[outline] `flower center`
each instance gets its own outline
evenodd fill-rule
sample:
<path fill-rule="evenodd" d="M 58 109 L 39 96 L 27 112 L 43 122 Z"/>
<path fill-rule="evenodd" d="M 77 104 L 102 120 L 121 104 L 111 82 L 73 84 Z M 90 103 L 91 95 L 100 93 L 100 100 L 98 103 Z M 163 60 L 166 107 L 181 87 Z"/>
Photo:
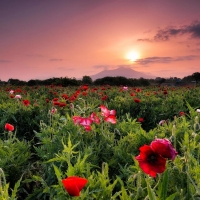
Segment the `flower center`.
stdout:
<path fill-rule="evenodd" d="M 151 154 L 147 159 L 149 163 L 156 163 L 157 159 L 157 156 L 155 154 Z"/>

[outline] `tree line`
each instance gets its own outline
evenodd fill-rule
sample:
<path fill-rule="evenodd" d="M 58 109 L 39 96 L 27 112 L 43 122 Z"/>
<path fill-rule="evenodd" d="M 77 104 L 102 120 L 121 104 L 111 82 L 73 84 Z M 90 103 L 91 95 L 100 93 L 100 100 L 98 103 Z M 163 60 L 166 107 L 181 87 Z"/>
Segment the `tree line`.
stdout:
<path fill-rule="evenodd" d="M 45 85 L 49 85 L 53 84 L 54 85 L 71 86 L 79 86 L 85 84 L 97 86 L 98 85 L 105 85 L 118 86 L 122 85 L 127 86 L 148 86 L 154 84 L 160 84 L 168 82 L 176 84 L 176 83 L 183 82 L 194 82 L 199 83 L 200 81 L 200 72 L 196 72 L 191 75 L 185 77 L 181 79 L 176 77 L 171 77 L 167 79 L 166 78 L 158 77 L 154 78 L 156 79 L 146 79 L 142 78 L 142 77 L 138 79 L 132 78 L 128 78 L 120 76 L 112 77 L 109 76 L 97 79 L 93 81 L 91 77 L 86 75 L 82 77 L 82 80 L 78 80 L 75 78 L 71 78 L 65 77 L 55 78 L 55 77 L 43 80 L 36 79 L 32 79 L 28 81 L 24 81 L 17 79 L 10 78 L 7 82 L 5 81 L 1 81 L 0 79 L 0 84 L 7 85 L 7 84 L 19 86 L 28 86 Z"/>

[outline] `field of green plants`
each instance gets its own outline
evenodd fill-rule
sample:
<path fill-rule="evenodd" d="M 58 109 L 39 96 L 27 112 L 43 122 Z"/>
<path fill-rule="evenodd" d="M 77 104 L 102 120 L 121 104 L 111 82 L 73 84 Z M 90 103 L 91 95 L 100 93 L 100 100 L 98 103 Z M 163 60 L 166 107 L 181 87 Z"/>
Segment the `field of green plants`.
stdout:
<path fill-rule="evenodd" d="M 23 86 L 21 87 L 8 85 L 0 87 L 0 200 L 63 200 L 67 199 L 96 200 L 191 200 L 200 200 L 200 126 L 199 122 L 200 112 L 200 86 L 170 87 L 151 86 L 143 87 L 111 86 L 107 85 L 99 86 L 86 85 L 65 87 L 52 85 L 46 86 Z"/>

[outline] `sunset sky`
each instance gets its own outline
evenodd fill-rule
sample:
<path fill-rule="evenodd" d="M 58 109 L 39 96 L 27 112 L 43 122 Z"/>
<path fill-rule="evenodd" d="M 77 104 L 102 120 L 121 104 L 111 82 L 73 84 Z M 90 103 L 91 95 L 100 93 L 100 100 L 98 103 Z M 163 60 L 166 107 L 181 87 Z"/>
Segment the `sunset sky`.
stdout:
<path fill-rule="evenodd" d="M 106 69 L 115 69 L 121 66 L 129 67 L 137 71 L 142 72 L 149 73 L 155 76 L 164 77 L 177 77 L 182 78 L 196 72 L 200 72 L 200 0 L 195 0 L 191 1 L 187 0 L 78 0 L 0 0 L 0 80 L 6 81 L 10 78 L 14 78 L 27 81 L 31 79 L 38 79 L 42 80 L 53 77 L 66 77 L 79 79 L 86 75 L 90 76 Z"/>

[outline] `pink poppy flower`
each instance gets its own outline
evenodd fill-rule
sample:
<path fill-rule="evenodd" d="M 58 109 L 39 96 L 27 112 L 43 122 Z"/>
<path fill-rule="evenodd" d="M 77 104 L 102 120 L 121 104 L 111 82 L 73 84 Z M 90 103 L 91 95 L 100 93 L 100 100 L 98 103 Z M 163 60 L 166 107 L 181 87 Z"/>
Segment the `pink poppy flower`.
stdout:
<path fill-rule="evenodd" d="M 161 155 L 162 157 L 167 158 L 173 161 L 178 153 L 177 152 L 173 147 L 171 143 L 168 139 L 154 139 L 156 140 L 152 141 L 150 145 L 153 150 Z"/>
<path fill-rule="evenodd" d="M 90 116 L 90 119 L 94 122 L 98 124 L 100 124 L 100 119 L 99 118 L 96 114 L 96 113 L 93 112 Z"/>
<path fill-rule="evenodd" d="M 15 95 L 15 97 L 13 98 L 19 99 L 23 98 L 20 96 L 22 95 Z"/>

